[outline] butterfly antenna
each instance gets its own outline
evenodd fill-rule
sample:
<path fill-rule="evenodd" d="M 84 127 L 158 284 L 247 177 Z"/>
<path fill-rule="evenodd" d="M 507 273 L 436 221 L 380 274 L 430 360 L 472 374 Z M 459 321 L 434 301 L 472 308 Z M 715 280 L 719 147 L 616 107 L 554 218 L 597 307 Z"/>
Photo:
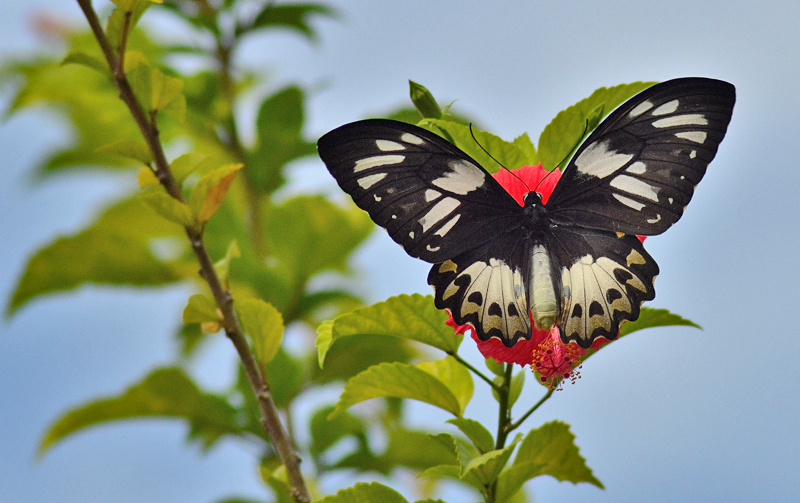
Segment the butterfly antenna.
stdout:
<path fill-rule="evenodd" d="M 520 181 L 527 189 L 530 193 L 530 189 L 526 183 L 518 176 L 511 170 L 507 168 L 482 146 L 475 136 L 473 130 L 473 125 L 471 122 L 469 125 L 470 134 L 475 142 L 484 152 L 488 156 L 494 161 L 498 164 L 501 169 L 504 169 Z"/>
<path fill-rule="evenodd" d="M 589 123 L 587 118 L 585 124 L 584 131 L 575 144 L 568 152 L 566 156 L 554 167 L 552 171 L 548 172 L 548 174 L 540 180 L 536 187 L 538 190 L 539 185 L 558 168 L 564 164 L 571 156 L 580 143 L 581 141 L 588 131 Z"/>

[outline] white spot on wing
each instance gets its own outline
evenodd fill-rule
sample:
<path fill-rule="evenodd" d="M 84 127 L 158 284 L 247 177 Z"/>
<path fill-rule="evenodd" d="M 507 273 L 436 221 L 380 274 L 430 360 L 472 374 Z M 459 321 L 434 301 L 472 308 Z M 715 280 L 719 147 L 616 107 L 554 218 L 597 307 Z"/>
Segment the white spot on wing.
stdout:
<path fill-rule="evenodd" d="M 635 107 L 629 114 L 630 118 L 636 117 L 640 115 L 648 110 L 653 107 L 652 103 L 648 101 L 644 101 Z"/>
<path fill-rule="evenodd" d="M 683 115 L 678 115 L 657 120 L 652 123 L 653 126 L 659 128 L 693 125 L 706 125 L 709 123 L 702 114 L 687 114 Z"/>
<path fill-rule="evenodd" d="M 646 205 L 643 203 L 615 193 L 613 196 L 614 197 L 623 204 L 637 211 L 641 211 Z"/>
<path fill-rule="evenodd" d="M 696 150 L 692 150 L 689 155 L 690 160 L 695 158 L 697 153 Z"/>
<path fill-rule="evenodd" d="M 702 144 L 706 139 L 708 133 L 701 131 L 691 131 L 687 132 L 675 133 L 676 137 L 689 140 L 693 142 Z"/>
<path fill-rule="evenodd" d="M 651 219 L 647 219 L 647 223 L 654 224 L 660 221 L 661 219 L 661 215 L 659 214 L 657 214 L 655 218 Z"/>
<path fill-rule="evenodd" d="M 629 166 L 625 171 L 634 174 L 644 174 L 646 170 L 646 166 L 643 162 L 639 161 L 637 161 Z"/>
<path fill-rule="evenodd" d="M 375 174 L 369 175 L 362 178 L 358 179 L 358 184 L 365 190 L 370 188 L 376 183 L 380 181 L 387 176 L 387 173 L 377 173 Z"/>
<path fill-rule="evenodd" d="M 423 232 L 427 232 L 433 225 L 447 217 L 452 211 L 460 205 L 459 201 L 453 198 L 446 197 L 437 203 L 418 221 L 423 228 Z"/>
<path fill-rule="evenodd" d="M 679 101 L 677 99 L 666 103 L 660 106 L 653 110 L 652 115 L 656 116 L 668 114 L 672 113 L 676 111 L 679 105 Z"/>
<path fill-rule="evenodd" d="M 610 182 L 610 185 L 622 191 L 658 202 L 657 194 L 659 189 L 654 187 L 643 181 L 626 175 L 619 175 Z"/>
<path fill-rule="evenodd" d="M 380 140 L 376 140 L 376 145 L 380 151 L 396 151 L 403 150 L 406 148 L 401 144 L 393 141 L 382 139 L 378 139 Z"/>
<path fill-rule="evenodd" d="M 433 189 L 427 189 L 424 194 L 426 202 L 430 202 L 436 199 L 441 196 L 441 193 Z"/>
<path fill-rule="evenodd" d="M 452 229 L 460 218 L 461 214 L 459 213 L 452 218 L 439 229 L 436 231 L 435 235 L 443 237 Z"/>
<path fill-rule="evenodd" d="M 459 160 L 457 161 L 451 161 L 449 164 L 451 171 L 447 172 L 443 177 L 435 179 L 431 183 L 449 192 L 461 195 L 465 195 L 474 190 L 482 186 L 485 182 L 485 173 L 479 168 L 470 162 Z"/>
<path fill-rule="evenodd" d="M 409 133 L 405 133 L 401 136 L 400 140 L 404 142 L 413 144 L 418 145 L 424 144 L 424 140 L 413 134 Z"/>
<path fill-rule="evenodd" d="M 353 170 L 355 173 L 373 168 L 391 164 L 397 164 L 401 162 L 406 158 L 402 155 L 379 155 L 360 159 L 356 162 Z"/>
<path fill-rule="evenodd" d="M 607 142 L 594 142 L 584 149 L 575 161 L 575 164 L 579 172 L 600 178 L 604 178 L 616 171 L 631 159 L 634 156 L 630 154 L 622 154 L 608 150 L 608 146 Z"/>

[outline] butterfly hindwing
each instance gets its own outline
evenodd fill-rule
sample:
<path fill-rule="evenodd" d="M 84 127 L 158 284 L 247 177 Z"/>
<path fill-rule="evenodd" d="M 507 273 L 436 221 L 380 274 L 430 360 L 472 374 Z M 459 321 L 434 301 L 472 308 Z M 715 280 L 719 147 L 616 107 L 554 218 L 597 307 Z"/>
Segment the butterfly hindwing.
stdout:
<path fill-rule="evenodd" d="M 612 340 L 617 338 L 620 325 L 624 320 L 632 321 L 638 319 L 641 303 L 655 297 L 653 282 L 659 271 L 658 266 L 635 236 L 618 236 L 612 232 L 570 228 L 557 228 L 549 235 L 547 247 L 557 266 L 557 282 L 560 286 L 561 300 L 558 322 L 564 341 L 573 341 L 587 349 L 596 339 L 603 337 Z"/>
<path fill-rule="evenodd" d="M 601 123 L 576 152 L 548 201 L 548 208 L 555 223 L 566 223 L 627 234 L 652 235 L 663 232 L 679 219 L 725 134 L 735 101 L 735 87 L 723 81 L 701 78 L 683 78 L 658 84 L 642 92 L 619 107 Z"/>
<path fill-rule="evenodd" d="M 428 282 L 435 290 L 435 306 L 450 312 L 456 324 L 463 325 L 468 323 L 474 327 L 479 338 L 484 341 L 494 336 L 511 348 L 519 339 L 529 339 L 531 332 L 527 286 L 530 277 L 527 268 L 529 250 L 525 239 L 518 233 L 504 233 L 497 236 L 493 243 L 469 251 L 433 266 L 428 276 Z"/>

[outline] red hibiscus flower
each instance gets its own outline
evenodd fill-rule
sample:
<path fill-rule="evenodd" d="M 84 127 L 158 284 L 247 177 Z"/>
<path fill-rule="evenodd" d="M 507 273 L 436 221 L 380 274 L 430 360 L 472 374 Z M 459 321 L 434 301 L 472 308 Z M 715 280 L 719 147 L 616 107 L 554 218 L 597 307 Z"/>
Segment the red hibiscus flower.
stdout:
<path fill-rule="evenodd" d="M 609 341 L 603 338 L 597 340 L 588 350 L 580 347 L 576 343 L 564 344 L 561 340 L 558 327 L 554 326 L 549 330 L 537 330 L 531 319 L 532 335 L 531 340 L 521 340 L 511 348 L 506 347 L 499 339 L 494 338 L 484 341 L 480 341 L 470 325 L 456 325 L 451 315 L 445 324 L 454 327 L 456 334 L 469 332 L 485 358 L 493 358 L 498 362 L 518 364 L 522 366 L 529 365 L 538 376 L 541 383 L 552 389 L 558 388 L 565 378 L 574 382 L 579 376 L 578 369 L 583 358 L 591 351 L 596 351 Z M 542 200 L 545 204 L 561 177 L 561 171 L 557 168 L 552 172 L 545 171 L 540 164 L 533 166 L 524 166 L 511 172 L 503 169 L 492 175 L 522 207 L 524 195 L 532 188 L 542 196 Z M 644 236 L 637 236 L 643 242 Z"/>

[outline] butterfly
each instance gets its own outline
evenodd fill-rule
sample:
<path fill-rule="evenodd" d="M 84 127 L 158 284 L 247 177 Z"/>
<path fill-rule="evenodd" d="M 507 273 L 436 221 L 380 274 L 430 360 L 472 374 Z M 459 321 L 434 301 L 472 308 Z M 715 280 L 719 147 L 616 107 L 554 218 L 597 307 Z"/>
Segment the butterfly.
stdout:
<path fill-rule="evenodd" d="M 410 255 L 433 264 L 427 282 L 434 287 L 436 308 L 448 310 L 457 325 L 471 324 L 480 340 L 496 337 L 508 347 L 531 337 L 533 326 L 540 330 L 558 326 L 562 340 L 588 349 L 597 338 L 616 339 L 621 323 L 638 319 L 642 302 L 655 298 L 653 282 L 660 269 L 635 235 L 655 235 L 664 232 L 680 218 L 726 133 L 735 101 L 735 86 L 723 81 L 703 78 L 680 78 L 651 86 L 614 110 L 578 147 L 545 205 L 539 193 L 529 190 L 521 206 L 479 163 L 442 138 L 422 128 L 396 121 L 373 119 L 346 124 L 320 137 L 317 152 L 341 188 Z"/>

